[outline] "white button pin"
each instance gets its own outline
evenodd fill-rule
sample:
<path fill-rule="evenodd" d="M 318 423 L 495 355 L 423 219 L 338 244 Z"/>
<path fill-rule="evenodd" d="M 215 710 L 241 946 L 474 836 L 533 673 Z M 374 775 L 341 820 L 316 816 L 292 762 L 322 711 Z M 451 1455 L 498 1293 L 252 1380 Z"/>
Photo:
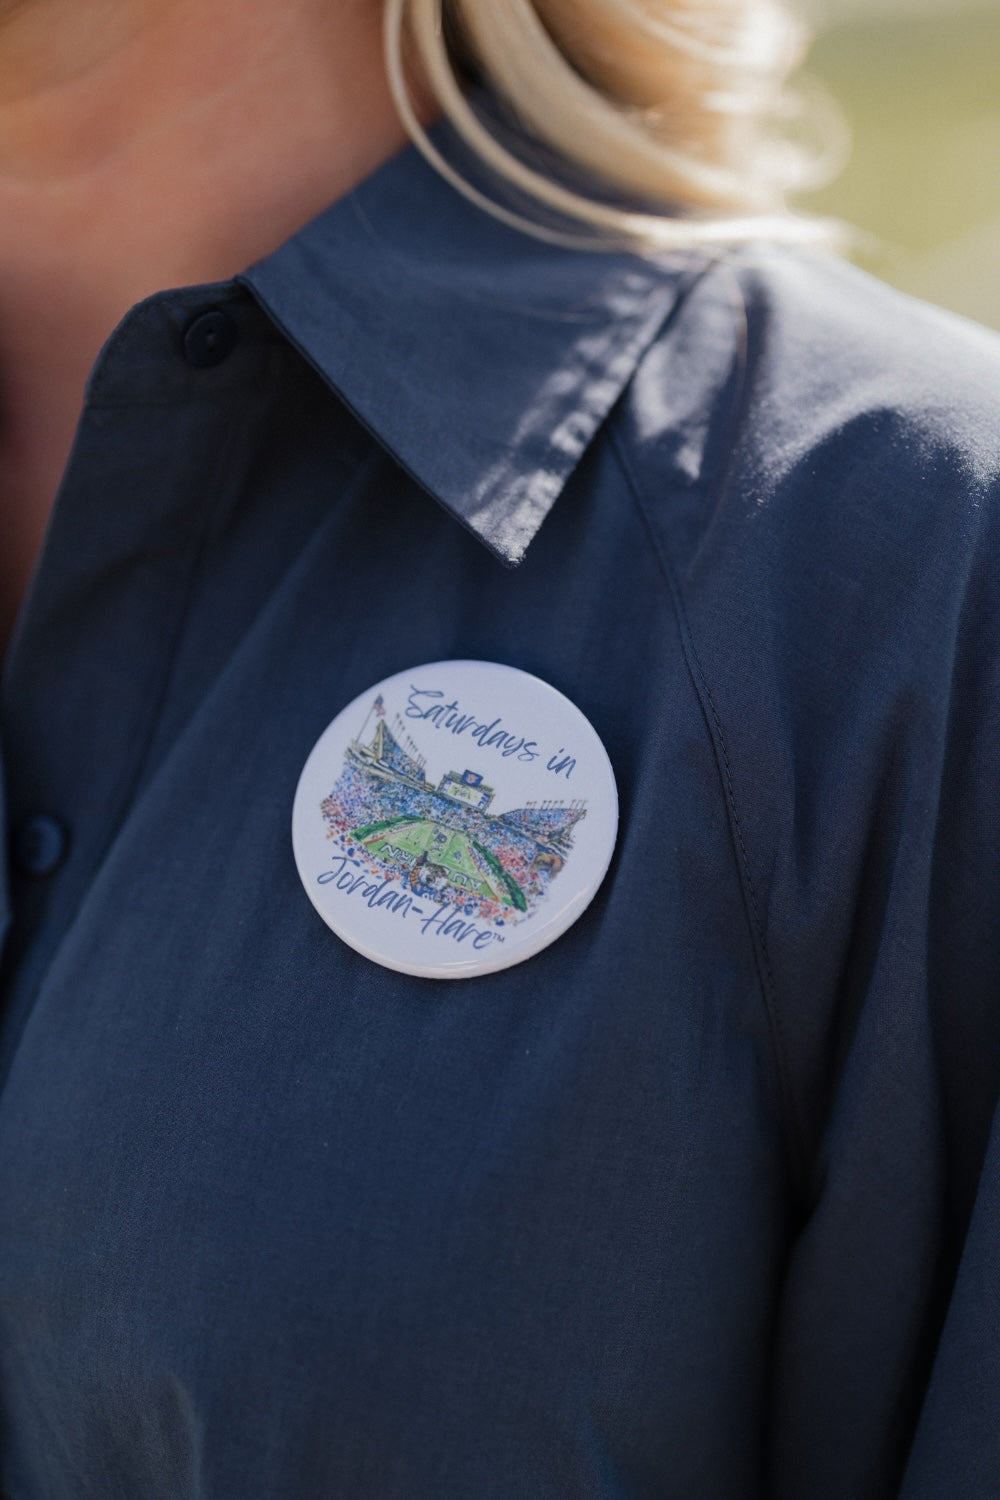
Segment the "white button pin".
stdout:
<path fill-rule="evenodd" d="M 604 878 L 614 848 L 618 810 L 614 774 L 600 739 L 583 714 L 562 694 L 533 675 L 495 663 L 449 660 L 413 668 L 380 682 L 351 702 L 324 731 L 304 766 L 293 806 L 293 847 L 300 877 L 317 912 L 339 937 L 374 962 L 408 974 L 436 978 L 466 978 L 493 972 L 530 958 L 565 932 L 587 907 Z"/>

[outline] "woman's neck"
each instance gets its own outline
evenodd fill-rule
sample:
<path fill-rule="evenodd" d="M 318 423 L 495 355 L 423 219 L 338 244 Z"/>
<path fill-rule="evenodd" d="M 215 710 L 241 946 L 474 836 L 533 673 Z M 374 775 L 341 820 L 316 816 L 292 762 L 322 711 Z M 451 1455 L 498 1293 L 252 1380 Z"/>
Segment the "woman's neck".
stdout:
<path fill-rule="evenodd" d="M 60 225 L 70 230 L 75 259 L 100 244 L 102 265 L 149 289 L 157 275 L 135 264 L 134 248 L 202 274 L 231 271 L 274 245 L 327 202 L 353 185 L 401 142 L 402 136 L 382 73 L 379 0 L 0 0 L 0 244 L 6 263 L 28 235 Z"/>
<path fill-rule="evenodd" d="M 133 302 L 165 286 L 224 279 L 264 255 L 393 152 L 403 139 L 381 71 L 380 0 L 0 0 L 0 596 L 20 593 L 69 451 L 88 373 L 104 340 Z"/>

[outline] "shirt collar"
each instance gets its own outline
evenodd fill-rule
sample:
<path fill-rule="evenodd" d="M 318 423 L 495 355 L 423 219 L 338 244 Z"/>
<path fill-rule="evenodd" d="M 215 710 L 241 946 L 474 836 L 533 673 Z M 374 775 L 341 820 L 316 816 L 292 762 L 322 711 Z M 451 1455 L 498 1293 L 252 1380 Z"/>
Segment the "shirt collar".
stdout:
<path fill-rule="evenodd" d="M 273 319 L 407 471 L 501 559 L 517 564 L 695 269 L 693 259 L 648 261 L 632 255 L 556 248 L 509 229 L 460 197 L 410 147 L 241 278 Z"/>

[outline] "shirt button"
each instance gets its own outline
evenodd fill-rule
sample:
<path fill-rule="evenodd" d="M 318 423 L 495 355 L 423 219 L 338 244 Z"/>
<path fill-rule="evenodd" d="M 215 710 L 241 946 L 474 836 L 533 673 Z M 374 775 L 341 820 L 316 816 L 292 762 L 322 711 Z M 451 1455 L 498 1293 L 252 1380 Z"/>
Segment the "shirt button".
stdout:
<path fill-rule="evenodd" d="M 231 316 L 221 309 L 210 309 L 195 316 L 188 325 L 183 336 L 183 347 L 185 358 L 191 366 L 201 369 L 213 367 L 223 362 L 235 348 L 239 330 Z"/>
<path fill-rule="evenodd" d="M 54 816 L 44 813 L 35 813 L 23 818 L 13 831 L 12 848 L 12 859 L 17 870 L 24 874 L 35 876 L 47 876 L 53 874 L 63 862 L 68 849 L 68 834 L 61 822 Z"/>

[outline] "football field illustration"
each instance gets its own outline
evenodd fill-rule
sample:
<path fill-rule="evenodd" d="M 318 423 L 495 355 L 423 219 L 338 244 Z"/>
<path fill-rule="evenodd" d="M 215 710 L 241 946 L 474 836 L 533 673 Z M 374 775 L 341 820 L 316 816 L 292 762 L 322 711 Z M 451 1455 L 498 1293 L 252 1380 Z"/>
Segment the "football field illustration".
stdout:
<path fill-rule="evenodd" d="M 498 810 L 498 794 L 477 767 L 449 768 L 438 779 L 428 779 L 426 762 L 397 716 L 394 733 L 387 724 L 381 696 L 371 705 L 362 735 L 345 746 L 343 771 L 321 807 L 331 841 L 354 862 L 416 894 L 451 903 L 465 913 L 504 927 L 527 917 L 536 909 L 572 854 L 574 829 L 586 812 L 584 801 L 548 801 Z M 362 737 L 373 717 L 376 723 L 370 738 Z"/>

